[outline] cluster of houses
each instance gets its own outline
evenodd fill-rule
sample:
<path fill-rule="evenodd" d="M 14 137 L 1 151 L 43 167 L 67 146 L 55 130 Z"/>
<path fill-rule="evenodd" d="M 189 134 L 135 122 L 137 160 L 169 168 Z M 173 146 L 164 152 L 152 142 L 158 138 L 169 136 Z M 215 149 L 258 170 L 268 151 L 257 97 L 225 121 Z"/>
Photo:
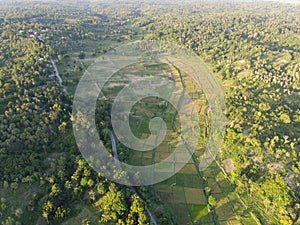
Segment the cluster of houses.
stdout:
<path fill-rule="evenodd" d="M 38 32 L 30 30 L 28 30 L 29 36 L 29 38 L 36 38 L 40 41 L 44 43 L 45 43 L 45 40 L 43 39 L 43 35 L 38 33 Z"/>
<path fill-rule="evenodd" d="M 39 33 L 35 31 L 35 32 L 30 29 L 29 31 L 28 29 L 28 37 L 33 39 L 36 38 L 40 41 L 44 43 L 45 43 L 45 41 L 42 36 L 42 34 L 39 34 Z M 49 77 L 52 80 L 56 79 L 55 78 L 55 74 L 50 74 Z M 42 57 L 38 59 L 37 62 L 42 62 L 46 59 Z M 46 63 L 45 66 L 48 68 L 54 67 L 49 63 Z M 42 85 L 42 89 L 46 89 L 47 87 L 47 85 Z M 34 97 L 32 97 L 32 100 L 36 100 L 36 98 Z M 41 32 L 45 32 L 44 30 Z"/>

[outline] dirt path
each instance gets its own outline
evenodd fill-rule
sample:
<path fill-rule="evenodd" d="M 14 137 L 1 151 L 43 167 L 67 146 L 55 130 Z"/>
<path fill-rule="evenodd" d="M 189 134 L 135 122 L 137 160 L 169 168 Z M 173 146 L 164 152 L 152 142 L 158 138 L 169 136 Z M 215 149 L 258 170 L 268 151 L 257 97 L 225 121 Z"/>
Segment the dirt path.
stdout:
<path fill-rule="evenodd" d="M 120 162 L 118 158 L 118 154 L 116 146 L 115 138 L 113 134 L 111 132 L 110 134 L 110 138 L 112 143 L 112 147 L 114 160 L 120 170 L 121 168 L 121 166 Z M 148 208 L 147 211 L 148 215 L 150 218 L 150 222 L 155 225 L 157 225 L 157 223 L 150 210 Z M 134 187 L 130 186 L 130 187 L 132 191 L 137 197 L 138 199 L 142 199 L 141 198 Z"/>
<path fill-rule="evenodd" d="M 53 66 L 55 72 L 55 76 L 57 77 L 59 84 L 63 89 L 64 92 L 67 93 L 66 87 L 62 84 L 62 79 L 60 75 L 57 67 L 54 61 L 50 55 L 50 60 Z"/>
<path fill-rule="evenodd" d="M 55 75 L 57 77 L 59 85 L 63 88 L 63 91 L 67 94 L 68 94 L 66 88 L 62 83 L 62 79 L 60 75 L 57 67 L 51 55 L 50 56 L 50 52 L 47 53 L 49 53 L 49 57 L 51 62 L 54 69 Z M 42 39 L 39 36 L 37 37 L 39 41 L 43 43 L 45 45 L 46 45 L 46 41 Z"/>

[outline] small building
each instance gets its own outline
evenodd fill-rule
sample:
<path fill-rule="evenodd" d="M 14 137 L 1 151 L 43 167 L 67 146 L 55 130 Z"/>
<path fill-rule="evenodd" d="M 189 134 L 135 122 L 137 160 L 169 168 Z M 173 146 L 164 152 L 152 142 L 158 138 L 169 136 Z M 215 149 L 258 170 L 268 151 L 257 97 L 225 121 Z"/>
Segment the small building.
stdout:
<path fill-rule="evenodd" d="M 41 62 L 44 61 L 44 58 L 41 58 L 37 60 L 37 62 Z"/>
<path fill-rule="evenodd" d="M 40 42 L 45 43 L 45 41 L 42 37 L 41 35 L 37 37 Z"/>

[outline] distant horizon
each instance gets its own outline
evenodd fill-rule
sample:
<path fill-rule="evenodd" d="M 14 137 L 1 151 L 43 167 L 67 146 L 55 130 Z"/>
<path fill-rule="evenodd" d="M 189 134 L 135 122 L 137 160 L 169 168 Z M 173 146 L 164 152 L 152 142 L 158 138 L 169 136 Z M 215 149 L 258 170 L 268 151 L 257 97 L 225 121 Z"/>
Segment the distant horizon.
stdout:
<path fill-rule="evenodd" d="M 192 2 L 196 3 L 207 2 L 226 2 L 230 3 L 241 2 L 259 2 L 257 3 L 266 2 L 275 2 L 291 4 L 292 3 L 300 3 L 300 0 L 182 0 L 154 0 L 145 0 L 141 1 L 137 0 L 112 0 L 111 2 L 107 2 L 104 0 L 74 0 L 76 1 L 68 0 L 19 0 L 0 0 L 0 2 L 10 3 L 17 2 L 67 2 L 71 2 L 75 3 L 82 2 L 96 2 L 111 3 L 115 2 L 134 3 L 154 3 L 152 2 L 159 3 L 165 3 L 169 2 L 176 3 L 182 3 L 186 2 L 187 3 Z"/>

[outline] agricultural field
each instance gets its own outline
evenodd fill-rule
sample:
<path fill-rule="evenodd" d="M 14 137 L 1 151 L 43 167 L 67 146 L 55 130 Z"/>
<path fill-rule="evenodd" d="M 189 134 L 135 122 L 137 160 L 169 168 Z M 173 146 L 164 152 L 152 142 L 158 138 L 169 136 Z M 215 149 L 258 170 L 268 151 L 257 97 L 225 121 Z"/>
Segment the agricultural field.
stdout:
<path fill-rule="evenodd" d="M 103 89 L 103 94 L 106 98 L 105 101 L 113 101 L 118 92 L 127 84 L 140 81 L 145 75 L 161 76 L 172 81 L 177 85 L 184 88 L 188 94 L 194 101 L 193 109 L 198 113 L 201 129 L 197 148 L 190 160 L 177 174 L 162 182 L 153 186 L 156 193 L 168 207 L 179 224 L 211 224 L 217 221 L 221 224 L 240 224 L 245 221 L 250 224 L 258 224 L 255 217 L 247 212 L 247 207 L 234 191 L 226 176 L 221 170 L 215 162 L 203 172 L 199 172 L 199 163 L 207 142 L 207 135 L 209 132 L 209 124 L 207 119 L 210 115 L 205 95 L 197 85 L 193 82 L 192 78 L 172 65 L 166 64 L 146 62 L 146 63 L 132 65 L 123 69 L 114 75 L 106 84 Z M 163 119 L 167 126 L 167 133 L 165 138 L 155 149 L 145 152 L 131 150 L 127 160 L 130 165 L 150 165 L 161 161 L 167 158 L 174 150 L 179 140 L 178 132 L 180 132 L 179 119 L 175 108 L 170 104 L 165 104 L 165 100 L 155 97 L 148 97 L 135 104 L 131 111 L 129 123 L 133 133 L 137 137 L 141 139 L 145 139 L 150 135 L 149 126 L 149 120 L 155 117 L 159 117 Z M 210 206 L 209 201 L 215 201 Z"/>
<path fill-rule="evenodd" d="M 149 225 L 238 224 L 247 225 L 264 224 L 285 225 L 300 224 L 300 135 L 300 5 L 279 2 L 237 1 L 193 1 L 123 1 L 57 1 L 0 0 L 0 196 L 0 224 L 32 225 L 61 224 Z M 177 172 L 166 180 L 147 186 L 133 187 L 114 182 L 92 168 L 83 155 L 75 137 L 74 121 L 90 126 L 81 113 L 73 114 L 75 93 L 80 80 L 97 60 L 104 60 L 107 55 L 135 40 L 174 43 L 198 56 L 218 82 L 224 94 L 226 125 L 223 140 L 216 158 L 208 168 L 202 171 L 200 164 L 206 149 L 213 126 L 214 107 L 210 107 L 204 93 L 205 87 L 199 87 L 190 75 L 176 67 L 176 63 L 149 61 L 136 63 L 119 70 L 106 82 L 97 99 L 95 115 L 96 127 L 100 139 L 111 154 L 115 154 L 116 148 L 119 160 L 132 165 L 146 166 L 168 160 L 169 165 L 159 169 L 158 173 Z M 159 88 L 166 84 L 184 89 L 194 103 L 185 105 L 186 111 L 195 112 L 197 116 L 180 118 L 176 109 L 181 103 L 182 92 L 172 88 L 179 103 L 174 105 L 162 98 L 153 96 L 144 98 L 133 105 L 127 117 L 131 130 L 135 137 L 143 141 L 142 146 L 156 146 L 148 151 L 135 151 L 122 144 L 115 132 L 113 137 L 112 111 L 117 95 L 131 84 L 135 85 L 137 93 L 149 91 L 146 87 Z M 195 152 L 189 152 L 191 159 L 178 171 L 174 160 L 183 157 L 182 151 L 175 154 L 174 159 L 168 158 L 180 141 L 190 134 L 198 140 Z M 198 118 L 200 127 L 196 129 L 193 125 L 181 131 L 180 122 Z M 166 126 L 160 121 L 149 127 L 155 117 L 162 118 Z M 152 130 L 158 135 L 154 138 L 149 138 Z M 159 142 L 164 131 L 167 135 Z M 124 105 L 134 100 L 124 100 Z M 124 56 L 121 60 L 131 61 Z"/>

